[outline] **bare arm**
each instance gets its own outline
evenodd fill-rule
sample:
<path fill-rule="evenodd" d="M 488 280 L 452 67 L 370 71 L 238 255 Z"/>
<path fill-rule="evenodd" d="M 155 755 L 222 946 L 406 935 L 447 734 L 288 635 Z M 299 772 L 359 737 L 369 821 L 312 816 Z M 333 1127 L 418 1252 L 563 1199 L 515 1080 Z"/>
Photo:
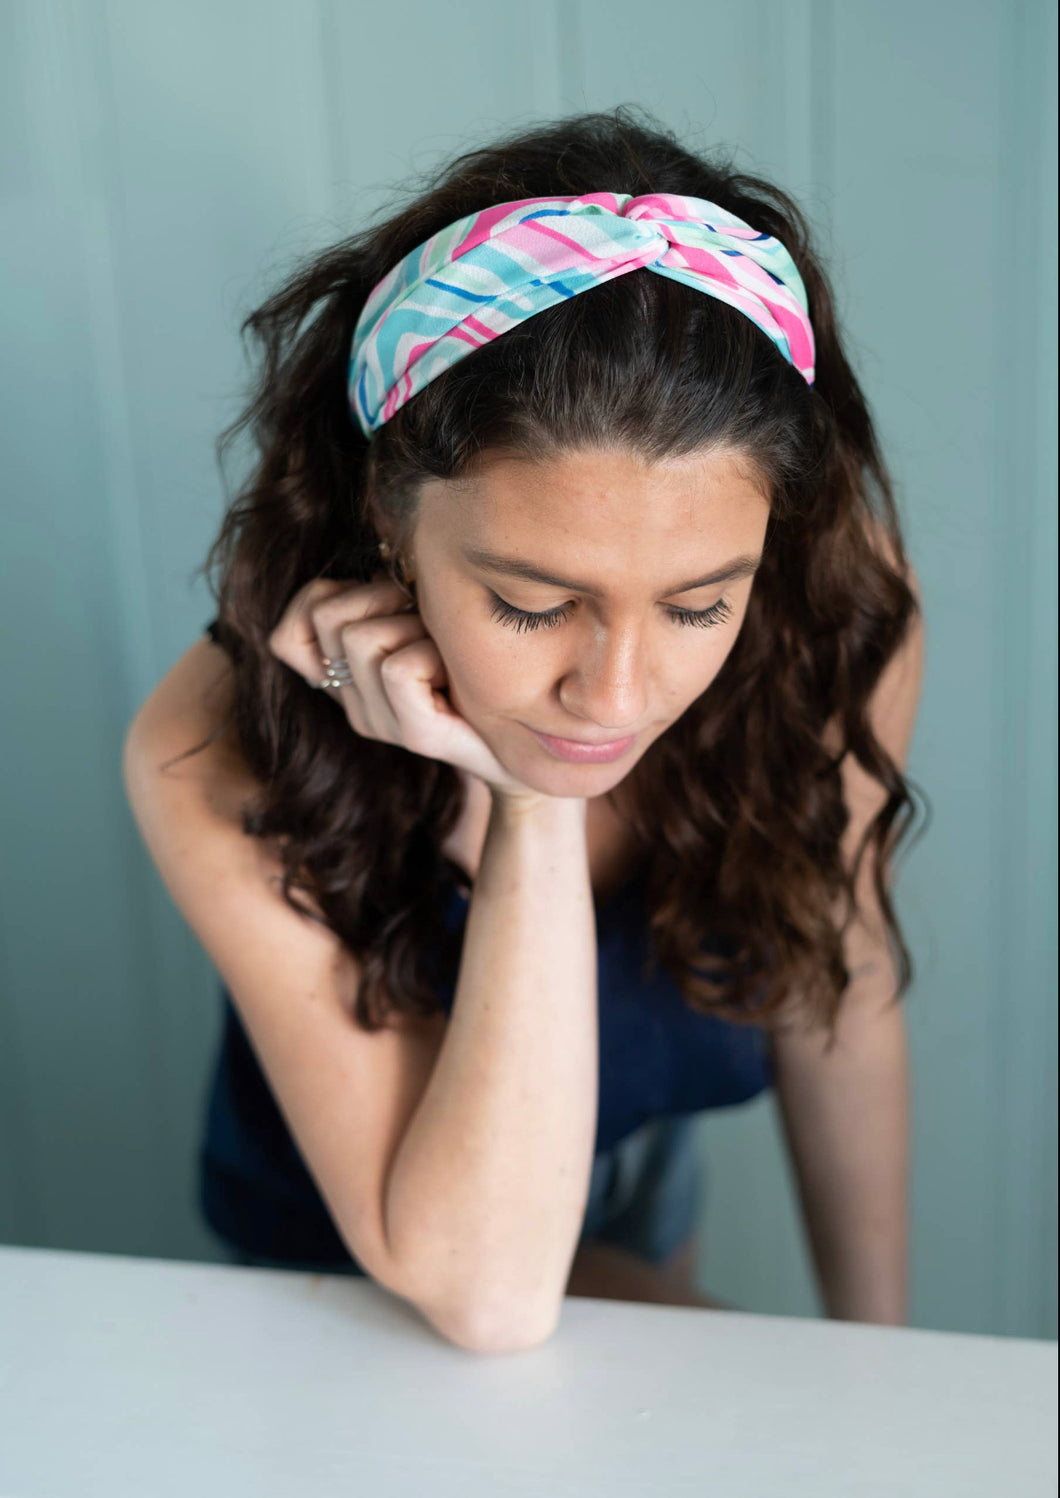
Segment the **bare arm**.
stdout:
<path fill-rule="evenodd" d="M 837 1048 L 826 1056 L 819 1040 L 788 1037 L 775 1054 L 777 1099 L 825 1314 L 831 1318 L 904 1326 L 908 1315 L 909 1063 L 904 1013 L 899 1006 L 882 1007 L 889 996 L 877 982 L 881 1012 L 854 1011 L 839 1025 Z M 868 985 L 858 993 L 858 1003 L 867 1003 Z"/>
<path fill-rule="evenodd" d="M 579 799 L 545 798 L 520 806 L 496 794 L 470 906 L 452 1015 L 432 1076 L 396 1154 L 388 1179 L 385 1207 L 387 1232 L 394 1254 L 420 1288 L 421 1304 L 460 1309 L 460 1318 L 479 1346 L 516 1346 L 549 1335 L 557 1322 L 587 1203 L 598 1103 L 596 937 L 586 842 L 586 802 Z"/>
<path fill-rule="evenodd" d="M 588 861 L 586 800 L 544 796 L 512 776 L 442 692 L 445 667 L 418 614 L 396 609 L 404 595 L 386 578 L 362 585 L 315 578 L 296 594 L 269 642 L 276 656 L 309 681 L 319 679 L 321 654 L 350 661 L 353 679 L 339 697 L 354 732 L 454 764 L 490 787 L 491 812 L 468 915 L 452 1014 L 416 1031 L 368 1036 L 340 1021 L 339 982 L 306 975 L 300 953 L 309 937 L 286 921 L 283 935 L 302 989 L 315 1002 L 283 1002 L 283 982 L 246 971 L 245 943 L 212 942 L 235 976 L 250 1027 L 271 1069 L 270 1078 L 291 1113 L 354 1253 L 387 1287 L 412 1302 L 448 1338 L 476 1350 L 505 1350 L 544 1339 L 557 1322 L 579 1235 L 590 1183 L 598 1098 L 596 936 Z M 342 975 L 355 976 L 356 957 L 341 953 Z M 213 909 L 202 910 L 198 928 L 207 936 Z"/>

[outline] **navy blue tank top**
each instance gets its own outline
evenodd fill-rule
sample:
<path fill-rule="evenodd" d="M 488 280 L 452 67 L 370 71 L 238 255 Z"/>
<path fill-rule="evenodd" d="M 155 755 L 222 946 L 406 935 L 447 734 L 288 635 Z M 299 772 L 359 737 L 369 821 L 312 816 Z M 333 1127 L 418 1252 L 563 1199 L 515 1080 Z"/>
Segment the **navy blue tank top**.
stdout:
<path fill-rule="evenodd" d="M 651 1118 L 735 1106 L 773 1086 L 774 1077 L 765 1032 L 757 1025 L 740 1025 L 690 1010 L 673 980 L 660 968 L 646 976 L 650 937 L 643 904 L 648 871 L 644 868 L 606 900 L 595 902 L 598 949 L 599 1096 L 595 1155 L 606 1153 Z M 200 1202 L 208 1222 L 221 1237 L 248 1253 L 276 1258 L 348 1265 L 353 1262 L 280 1112 L 227 989 L 222 984 L 223 1032 L 214 1068 L 200 1156 Z M 463 929 L 470 902 L 454 879 L 444 918 L 448 930 Z M 721 933 L 707 931 L 703 950 L 731 956 L 732 948 Z M 451 1013 L 456 984 L 448 981 L 437 988 L 445 1013 Z"/>

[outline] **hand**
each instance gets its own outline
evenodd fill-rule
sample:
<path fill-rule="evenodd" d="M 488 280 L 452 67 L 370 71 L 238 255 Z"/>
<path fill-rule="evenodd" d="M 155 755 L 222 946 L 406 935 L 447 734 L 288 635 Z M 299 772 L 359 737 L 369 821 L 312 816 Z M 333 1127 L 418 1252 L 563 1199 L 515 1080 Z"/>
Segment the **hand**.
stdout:
<path fill-rule="evenodd" d="M 500 796 L 521 806 L 544 800 L 544 794 L 520 782 L 502 766 L 481 737 L 453 707 L 448 696 L 448 678 L 439 652 L 409 597 L 387 574 L 380 574 L 367 583 L 350 583 L 333 579 L 314 579 L 295 594 L 269 639 L 271 652 L 315 686 L 323 676 L 321 657 L 348 661 L 353 684 L 327 689 L 343 709 L 352 729 L 361 736 L 399 745 L 415 753 L 448 763 L 481 779 Z"/>

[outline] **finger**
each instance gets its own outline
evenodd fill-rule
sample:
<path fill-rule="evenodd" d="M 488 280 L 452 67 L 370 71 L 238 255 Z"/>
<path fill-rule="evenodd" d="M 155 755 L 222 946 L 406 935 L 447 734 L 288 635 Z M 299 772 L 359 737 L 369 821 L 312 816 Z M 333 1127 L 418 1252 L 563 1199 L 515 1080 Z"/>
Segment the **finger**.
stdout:
<path fill-rule="evenodd" d="M 313 621 L 314 610 L 327 599 L 363 586 L 338 579 L 315 578 L 298 590 L 289 601 L 279 621 L 270 635 L 268 643 L 271 651 L 288 664 L 293 664 L 291 657 L 293 652 L 304 652 L 306 648 L 315 648 L 316 642 Z"/>
<path fill-rule="evenodd" d="M 350 618 L 397 616 L 406 597 L 392 580 L 381 576 L 366 583 L 350 583 L 332 579 L 315 579 L 295 594 L 269 639 L 270 650 L 315 687 L 324 675 L 323 659 L 341 659 L 340 628 Z"/>
<path fill-rule="evenodd" d="M 343 624 L 338 631 L 338 659 L 346 661 L 353 682 L 332 691 L 346 708 L 351 724 L 357 732 L 392 742 L 401 742 L 401 726 L 396 717 L 385 686 L 383 669 L 391 656 L 426 638 L 426 630 L 418 613 L 355 620 Z"/>
<path fill-rule="evenodd" d="M 379 676 L 398 730 L 399 741 L 412 751 L 434 758 L 443 758 L 466 747 L 472 737 L 477 744 L 477 736 L 451 705 L 441 690 L 448 682 L 447 674 L 435 641 L 428 634 L 386 655 L 379 664 Z"/>
<path fill-rule="evenodd" d="M 306 651 L 312 651 L 314 656 L 332 656 L 337 644 L 335 631 L 346 619 L 407 612 L 408 595 L 386 574 L 378 574 L 367 582 L 351 582 L 340 579 L 315 578 L 295 593 L 269 639 L 270 650 L 300 671 L 306 663 Z M 321 639 L 321 629 L 329 638 Z"/>

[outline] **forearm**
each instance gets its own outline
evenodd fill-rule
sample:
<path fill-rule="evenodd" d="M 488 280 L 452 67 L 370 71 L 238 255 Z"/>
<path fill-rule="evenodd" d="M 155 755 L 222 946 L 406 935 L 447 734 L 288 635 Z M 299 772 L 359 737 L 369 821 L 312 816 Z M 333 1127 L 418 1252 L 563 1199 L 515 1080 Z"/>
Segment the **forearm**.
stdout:
<path fill-rule="evenodd" d="M 558 1313 L 580 1230 L 589 1188 L 597 1113 L 598 1069 L 596 933 L 587 855 L 584 800 L 545 798 L 528 811 L 514 811 L 495 801 L 470 904 L 458 980 L 447 1033 L 426 1090 L 402 1140 L 387 1180 L 386 1221 L 393 1252 L 423 1289 L 422 1302 L 479 1328 L 535 1327 Z"/>
<path fill-rule="evenodd" d="M 904 1014 L 899 1004 L 881 1007 L 865 1005 L 840 1026 L 838 1046 L 826 1057 L 821 1039 L 787 1037 L 774 1044 L 776 1089 L 810 1246 L 826 1313 L 831 1318 L 901 1325 L 908 1317 L 908 1222 L 909 1070 Z"/>

